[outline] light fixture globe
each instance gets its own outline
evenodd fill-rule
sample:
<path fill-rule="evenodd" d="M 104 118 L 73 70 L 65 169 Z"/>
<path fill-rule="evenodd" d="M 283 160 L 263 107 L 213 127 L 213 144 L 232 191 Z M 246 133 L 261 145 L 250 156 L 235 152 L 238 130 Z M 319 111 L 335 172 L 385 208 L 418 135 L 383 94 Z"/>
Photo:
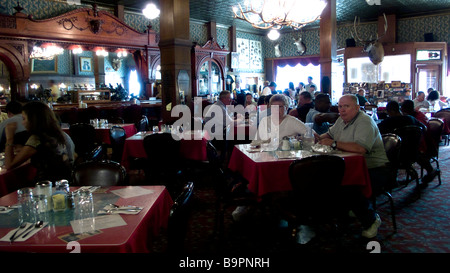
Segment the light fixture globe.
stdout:
<path fill-rule="evenodd" d="M 277 40 L 280 36 L 280 34 L 278 30 L 274 29 L 272 29 L 272 31 L 271 29 L 267 35 L 267 37 L 271 40 Z"/>
<path fill-rule="evenodd" d="M 155 19 L 159 16 L 160 12 L 160 11 L 156 6 L 155 4 L 151 3 L 149 4 L 147 4 L 145 9 L 142 10 L 144 16 L 149 19 L 151 20 Z"/>

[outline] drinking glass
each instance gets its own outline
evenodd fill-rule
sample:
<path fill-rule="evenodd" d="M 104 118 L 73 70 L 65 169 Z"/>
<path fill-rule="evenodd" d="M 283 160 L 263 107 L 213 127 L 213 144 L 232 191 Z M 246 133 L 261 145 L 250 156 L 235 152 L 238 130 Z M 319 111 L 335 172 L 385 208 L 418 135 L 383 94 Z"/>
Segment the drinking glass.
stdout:
<path fill-rule="evenodd" d="M 81 190 L 75 197 L 75 220 L 78 220 L 79 223 L 80 233 L 85 233 L 94 231 L 95 229 L 94 206 L 92 193 L 86 190 Z"/>
<path fill-rule="evenodd" d="M 36 222 L 36 205 L 35 200 L 33 194 L 33 189 L 28 187 L 26 188 L 22 188 L 18 190 L 17 189 L 18 201 L 19 220 L 20 224 L 21 224 L 25 222 L 34 223 Z"/>
<path fill-rule="evenodd" d="M 152 129 L 153 133 L 158 133 L 159 131 L 159 127 L 157 126 L 153 126 Z"/>
<path fill-rule="evenodd" d="M 51 210 L 53 206 L 52 205 L 51 201 L 52 199 L 52 182 L 47 180 L 43 180 L 45 181 L 40 181 L 36 183 L 35 188 L 35 194 L 39 196 L 39 195 L 43 195 L 46 197 L 47 201 L 47 211 Z"/>
<path fill-rule="evenodd" d="M 35 199 L 36 207 L 36 221 L 41 221 L 48 222 L 49 220 L 49 212 L 48 214 L 49 209 L 47 195 L 40 194 L 35 196 L 36 200 Z"/>

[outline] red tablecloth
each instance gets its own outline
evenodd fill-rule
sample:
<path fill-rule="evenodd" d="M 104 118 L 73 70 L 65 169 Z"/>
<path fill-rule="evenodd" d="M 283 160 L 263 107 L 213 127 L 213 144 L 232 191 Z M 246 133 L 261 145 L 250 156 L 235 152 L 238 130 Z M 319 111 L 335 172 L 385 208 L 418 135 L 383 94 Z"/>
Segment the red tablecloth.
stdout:
<path fill-rule="evenodd" d="M 135 125 L 131 123 L 127 124 L 109 124 L 106 126 L 99 126 L 95 127 L 97 139 L 103 143 L 110 144 L 111 144 L 109 135 L 109 131 L 112 126 L 119 126 L 124 128 L 125 130 L 126 136 L 128 137 L 132 136 L 137 133 L 137 130 Z M 70 135 L 70 129 L 68 128 L 63 128 L 62 130 L 68 134 Z"/>
<path fill-rule="evenodd" d="M 267 152 L 257 153 L 248 153 L 249 145 L 236 145 L 233 150 L 229 163 L 230 170 L 239 172 L 249 182 L 248 189 L 259 196 L 269 193 L 280 191 L 288 191 L 292 190 L 288 171 L 290 165 L 294 159 L 279 159 L 271 153 Z M 371 188 L 370 179 L 365 159 L 362 155 L 345 153 L 343 154 L 335 154 L 343 157 L 346 164 L 346 168 L 343 180 L 341 185 L 356 185 L 361 186 L 362 193 L 369 198 L 371 194 Z"/>
<path fill-rule="evenodd" d="M 129 158 L 146 158 L 147 156 L 144 148 L 143 141 L 144 137 L 149 134 L 152 134 L 152 132 L 141 132 L 137 134 L 126 139 L 123 152 L 121 164 L 128 169 L 129 165 Z M 201 161 L 207 161 L 207 156 L 206 147 L 207 141 L 204 137 L 199 140 L 196 139 L 200 137 L 193 138 L 193 136 L 191 140 L 185 139 L 181 139 L 180 148 L 180 152 L 181 156 L 187 159 Z"/>
<path fill-rule="evenodd" d="M 153 237 L 158 234 L 161 228 L 167 227 L 170 209 L 173 203 L 169 193 L 164 186 L 140 186 L 143 188 L 148 189 L 153 191 L 153 193 L 129 198 L 119 198 L 114 204 L 121 205 L 132 205 L 144 207 L 142 211 L 135 215 L 120 214 L 126 225 L 102 229 L 100 233 L 90 237 L 79 240 L 81 253 L 146 253 L 150 251 L 149 246 Z M 23 242 L 0 242 L 0 251 L 18 252 L 69 253 L 72 249 L 66 249 L 67 243 L 57 237 L 74 232 L 69 224 L 60 226 L 51 223 L 41 230 L 28 240 Z M 0 205 L 11 205 L 17 203 L 17 193 L 12 193 L 0 198 Z M 102 208 L 95 207 L 96 195 L 114 194 L 109 191 L 125 187 L 110 187 L 106 193 L 93 193 L 95 212 Z M 0 239 L 15 227 L 6 228 L 4 227 L 0 229 Z M 0 219 L 7 217 L 0 213 Z"/>
<path fill-rule="evenodd" d="M 8 194 L 15 191 L 20 188 L 34 186 L 33 181 L 35 177 L 36 173 L 36 169 L 32 166 L 30 162 L 27 162 L 22 165 L 8 171 L 3 168 L 0 172 L 0 197 Z"/>

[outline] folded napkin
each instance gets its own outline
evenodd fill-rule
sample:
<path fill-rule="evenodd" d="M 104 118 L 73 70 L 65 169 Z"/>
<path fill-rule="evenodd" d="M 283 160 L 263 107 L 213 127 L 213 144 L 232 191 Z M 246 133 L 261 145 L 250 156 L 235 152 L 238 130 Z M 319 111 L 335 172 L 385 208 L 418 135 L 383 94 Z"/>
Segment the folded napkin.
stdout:
<path fill-rule="evenodd" d="M 103 209 L 98 211 L 98 214 L 138 214 L 142 209 L 142 207 L 130 206 L 125 206 L 117 207 L 110 205 L 108 205 L 103 208 Z"/>
<path fill-rule="evenodd" d="M 27 223 L 26 227 L 21 230 L 23 231 L 19 231 L 15 236 L 14 242 L 20 242 L 28 240 L 30 238 L 45 227 L 48 223 L 49 222 L 45 222 L 42 226 L 38 228 L 34 227 L 35 223 Z M 0 241 L 4 241 L 9 242 L 11 237 L 19 228 L 20 227 L 17 228 L 12 230 L 3 237 L 0 240 Z M 26 234 L 24 238 L 23 236 Z"/>

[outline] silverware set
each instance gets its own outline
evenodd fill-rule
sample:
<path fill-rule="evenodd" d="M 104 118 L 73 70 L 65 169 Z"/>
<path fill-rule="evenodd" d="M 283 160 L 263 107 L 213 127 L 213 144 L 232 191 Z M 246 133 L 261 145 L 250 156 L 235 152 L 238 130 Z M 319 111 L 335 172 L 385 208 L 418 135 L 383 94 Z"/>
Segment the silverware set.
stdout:
<path fill-rule="evenodd" d="M 35 229 L 41 228 L 44 224 L 44 222 L 43 221 L 39 221 L 34 224 L 30 223 L 22 223 L 19 227 L 13 234 L 10 238 L 10 241 L 13 242 L 17 239 L 21 237 L 21 238 L 25 238 Z"/>

